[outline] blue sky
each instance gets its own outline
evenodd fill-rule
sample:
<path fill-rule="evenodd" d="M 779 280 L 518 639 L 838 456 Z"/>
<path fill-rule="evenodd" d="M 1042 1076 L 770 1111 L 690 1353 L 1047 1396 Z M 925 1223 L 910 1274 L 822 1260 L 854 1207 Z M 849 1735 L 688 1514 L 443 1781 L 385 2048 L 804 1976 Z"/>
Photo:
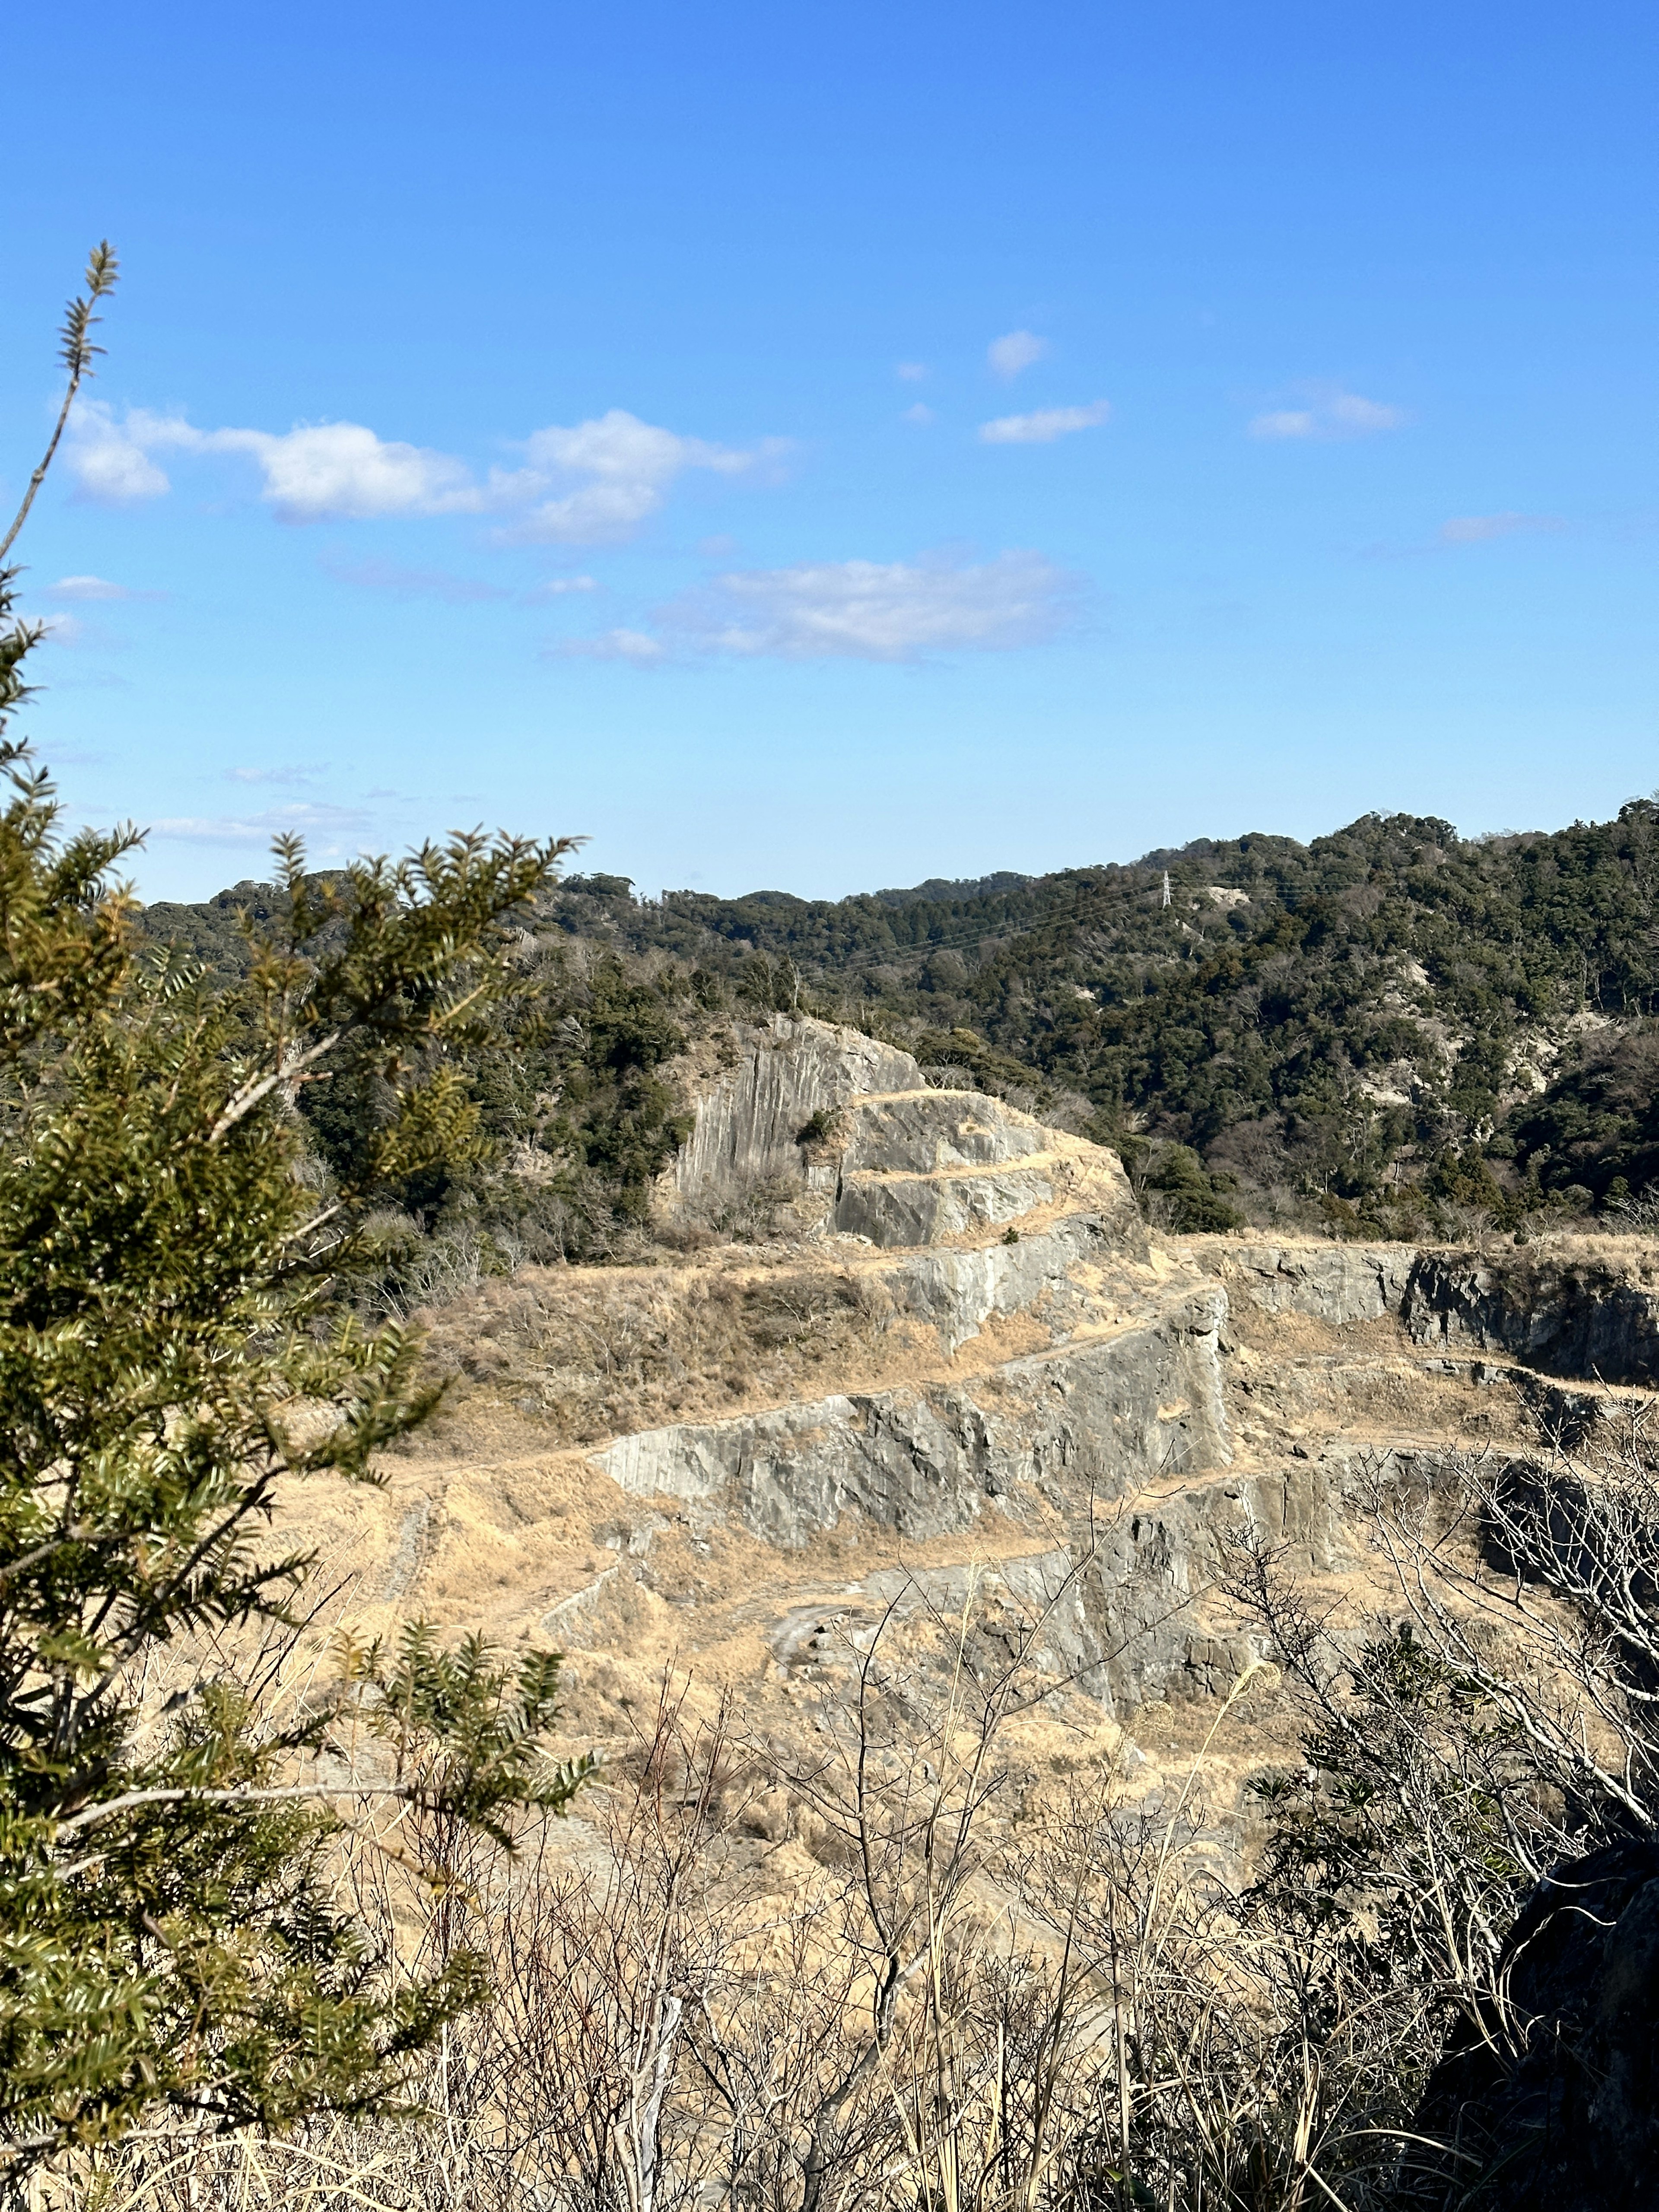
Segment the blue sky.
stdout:
<path fill-rule="evenodd" d="M 22 544 L 30 604 L 57 623 L 27 726 L 79 817 L 150 825 L 137 876 L 148 896 L 198 896 L 263 868 L 272 830 L 297 825 L 320 860 L 474 823 L 590 835 L 586 863 L 659 886 L 828 894 L 1004 867 L 1036 871 L 1255 828 L 1310 836 L 1372 808 L 1444 814 L 1468 833 L 1600 815 L 1659 783 L 1655 446 L 1659 17 L 1638 5 L 1061 4 L 592 5 L 91 5 L 13 20 L 0 365 L 0 480 L 21 490 L 54 405 L 52 331 L 89 244 L 107 234 L 124 259 L 102 370 Z"/>

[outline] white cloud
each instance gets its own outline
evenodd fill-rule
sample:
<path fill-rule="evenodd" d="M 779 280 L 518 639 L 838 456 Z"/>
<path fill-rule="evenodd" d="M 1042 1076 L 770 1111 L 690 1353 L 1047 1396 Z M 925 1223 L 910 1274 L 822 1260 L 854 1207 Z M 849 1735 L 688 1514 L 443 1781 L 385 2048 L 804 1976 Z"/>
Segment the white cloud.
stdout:
<path fill-rule="evenodd" d="M 72 602 L 102 602 L 108 603 L 155 599 L 163 595 L 154 592 L 137 590 L 94 575 L 81 574 L 64 577 L 46 588 L 45 596 L 53 600 Z"/>
<path fill-rule="evenodd" d="M 660 507 L 674 479 L 693 469 L 732 477 L 763 471 L 787 449 L 781 440 L 742 451 L 678 434 L 619 409 L 574 426 L 548 426 L 525 441 L 521 467 L 492 470 L 483 482 L 456 457 L 402 441 L 384 440 L 367 426 L 348 422 L 303 425 L 281 434 L 248 428 L 198 429 L 183 418 L 132 410 L 119 420 L 95 401 L 77 410 L 67 452 L 69 465 L 85 493 L 118 502 L 162 495 L 171 485 L 157 454 L 244 455 L 260 471 L 263 497 L 281 519 L 295 523 L 491 513 L 508 518 L 507 536 L 569 543 L 610 543 L 626 538 Z"/>
<path fill-rule="evenodd" d="M 64 459 L 82 492 L 95 499 L 118 504 L 161 495 L 170 489 L 169 478 L 152 458 L 153 452 L 170 448 L 198 434 L 184 421 L 133 409 L 118 424 L 106 404 L 94 400 L 80 403 L 72 419 Z"/>
<path fill-rule="evenodd" d="M 283 436 L 253 430 L 227 429 L 204 434 L 201 450 L 247 453 L 264 474 L 264 495 L 283 520 L 302 523 L 331 520 L 358 520 L 477 511 L 483 502 L 464 463 L 443 454 L 404 442 L 384 441 L 366 426 L 343 422 L 298 427 Z"/>
<path fill-rule="evenodd" d="M 1332 440 L 1367 435 L 1402 427 L 1410 420 L 1406 410 L 1336 389 L 1321 387 L 1310 393 L 1309 404 L 1304 407 L 1266 411 L 1253 417 L 1248 426 L 1250 435 L 1265 440 Z"/>
<path fill-rule="evenodd" d="M 165 817 L 150 824 L 150 834 L 167 839 L 207 842 L 264 842 L 280 834 L 295 833 L 336 836 L 368 828 L 372 817 L 362 811 L 307 801 L 298 801 L 247 817 Z"/>
<path fill-rule="evenodd" d="M 559 653 L 602 659 L 622 660 L 638 665 L 649 665 L 663 660 L 668 650 L 662 641 L 647 633 L 626 628 L 616 628 L 591 637 L 574 640 L 555 650 Z"/>
<path fill-rule="evenodd" d="M 1025 330 L 1018 330 L 1004 335 L 993 342 L 988 349 L 988 361 L 994 373 L 1004 380 L 1011 380 L 1024 369 L 1046 356 L 1050 349 L 1048 341 Z"/>
<path fill-rule="evenodd" d="M 230 428 L 204 432 L 180 417 L 131 410 L 118 422 L 103 403 L 91 401 L 77 410 L 68 451 L 69 463 L 82 489 L 94 497 L 119 502 L 161 495 L 170 489 L 169 479 L 153 457 L 159 453 L 243 453 L 252 457 L 262 473 L 264 496 L 283 519 L 300 522 L 477 510 L 483 497 L 462 462 L 401 441 L 385 441 L 367 427 L 347 422 L 300 426 L 284 434 Z"/>
<path fill-rule="evenodd" d="M 288 765 L 269 768 L 235 768 L 226 771 L 228 780 L 247 785 L 293 785 L 307 783 L 326 771 L 326 763 Z"/>
<path fill-rule="evenodd" d="M 981 442 L 1024 444 L 1050 442 L 1069 434 L 1103 424 L 1110 417 L 1110 404 L 1103 399 L 1087 405 L 1053 408 L 999 418 L 981 424 L 978 434 Z"/>
<path fill-rule="evenodd" d="M 903 411 L 902 420 L 920 427 L 930 425 L 935 418 L 933 410 L 921 403 L 917 403 Z"/>
<path fill-rule="evenodd" d="M 670 638 L 696 653 L 797 659 L 852 658 L 886 662 L 913 662 L 939 653 L 1008 649 L 1043 641 L 1063 629 L 1073 613 L 1077 581 L 1036 552 L 1007 552 L 979 565 L 933 558 L 913 563 L 852 561 L 723 574 L 707 591 L 688 593 L 663 609 L 659 618 Z"/>
<path fill-rule="evenodd" d="M 917 382 L 926 380 L 930 372 L 927 364 L 918 362 L 908 361 L 896 363 L 895 374 L 901 381 Z"/>
<path fill-rule="evenodd" d="M 728 448 L 652 426 L 624 410 L 614 410 L 570 428 L 555 425 L 534 434 L 525 444 L 526 466 L 516 471 L 494 473 L 491 489 L 497 503 L 527 509 L 509 533 L 518 538 L 582 544 L 616 542 L 628 537 L 660 507 L 670 485 L 686 470 L 702 470 L 731 477 L 750 473 L 775 461 L 787 448 L 783 441 L 769 441 L 749 451 Z"/>
<path fill-rule="evenodd" d="M 1450 518 L 1441 526 L 1437 536 L 1439 544 L 1449 546 L 1484 544 L 1516 534 L 1559 532 L 1565 526 L 1561 518 L 1515 512 L 1507 512 L 1487 515 Z"/>
<path fill-rule="evenodd" d="M 599 588 L 596 579 L 588 574 L 580 574 L 572 577 L 547 580 L 530 588 L 522 595 L 526 602 L 535 603 L 550 600 L 574 593 L 587 592 Z"/>

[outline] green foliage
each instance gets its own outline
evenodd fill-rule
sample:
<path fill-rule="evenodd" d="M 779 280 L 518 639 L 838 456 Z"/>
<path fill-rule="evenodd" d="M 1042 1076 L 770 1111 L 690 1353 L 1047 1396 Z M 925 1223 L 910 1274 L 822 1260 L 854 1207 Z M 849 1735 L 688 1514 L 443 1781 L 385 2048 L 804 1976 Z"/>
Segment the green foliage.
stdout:
<path fill-rule="evenodd" d="M 198 1654 L 252 1632 L 290 1631 L 311 1558 L 270 1535 L 279 1491 L 321 1477 L 374 1481 L 374 1455 L 430 1407 L 406 1334 L 356 1317 L 352 1286 L 378 1264 L 370 1210 L 386 1188 L 478 1167 L 488 1134 L 458 1060 L 492 1043 L 490 1010 L 520 990 L 518 931 L 568 843 L 459 836 L 397 864 L 366 860 L 326 881 L 308 877 L 297 844 L 279 848 L 280 890 L 264 917 L 240 916 L 240 978 L 219 988 L 197 961 L 151 948 L 112 869 L 137 841 L 130 832 L 64 834 L 50 784 L 9 740 L 0 750 L 11 796 L 0 814 L 0 2133 L 8 2174 L 173 2105 L 228 2126 L 395 2102 L 410 2058 L 477 1990 L 477 1966 L 459 1954 L 434 1978 L 398 1987 L 332 1898 L 329 1856 L 342 1819 L 395 1804 L 433 1831 L 479 1829 L 505 1844 L 516 1813 L 562 1807 L 580 1776 L 543 1759 L 558 1662 L 544 1654 L 505 1668 L 477 1644 L 447 1655 L 418 1631 L 395 1653 L 354 1654 L 335 1692 L 283 1728 Z M 297 1100 L 343 1072 L 377 1085 L 374 1121 L 320 1182 Z M 34 631 L 14 619 L 10 578 L 0 584 L 0 704 L 15 708 Z M 162 1722 L 144 1687 L 173 1668 L 178 1683 Z"/>
<path fill-rule="evenodd" d="M 418 1237 L 387 1255 L 386 1282 L 393 1290 L 418 1274 L 423 1257 L 419 1237 L 483 1239 L 530 1257 L 601 1258 L 648 1217 L 650 1189 L 690 1127 L 682 1101 L 661 1072 L 727 993 L 717 979 L 670 969 L 652 973 L 624 953 L 573 943 L 571 933 L 550 922 L 545 893 L 526 908 L 510 970 L 465 1038 L 449 1044 L 447 1061 L 476 1116 L 471 1149 L 375 1178 L 374 1159 L 392 1096 L 376 1053 L 359 1042 L 332 1047 L 299 1096 L 299 1109 L 324 1171 L 406 1215 Z M 285 885 L 246 882 L 201 905 L 157 903 L 138 916 L 143 933 L 173 957 L 199 960 L 206 980 L 238 1003 L 249 973 L 249 947 L 239 915 L 266 929 L 285 925 L 289 896 Z M 584 911 L 603 914 L 627 889 L 624 878 L 577 878 Z M 527 1149 L 533 1164 L 528 1176 L 511 1165 Z M 598 897 L 594 884 L 620 887 Z"/>
<path fill-rule="evenodd" d="M 1195 844 L 1133 864 L 812 902 L 772 891 L 727 902 L 686 891 L 641 902 L 622 877 L 575 877 L 551 890 L 537 914 L 538 958 L 571 995 L 577 1046 L 514 1035 L 504 1073 L 469 1063 L 487 1128 L 512 1142 L 550 1143 L 562 1166 L 551 1194 L 527 1207 L 499 1177 L 408 1191 L 398 1200 L 429 1227 L 463 1211 L 561 1251 L 597 1256 L 644 1213 L 650 1178 L 672 1154 L 678 1108 L 665 1096 L 648 1031 L 661 1021 L 692 1034 L 710 1013 L 817 1013 L 865 1026 L 937 1070 L 1133 1152 L 1135 1135 L 1196 1155 L 1205 1179 L 1165 1194 L 1179 1226 L 1294 1207 L 1343 1236 L 1452 1234 L 1470 1209 L 1516 1226 L 1548 1201 L 1573 1206 L 1659 1176 L 1659 1134 L 1647 1064 L 1659 1025 L 1654 885 L 1659 866 L 1659 804 L 1640 799 L 1611 822 L 1542 835 L 1467 842 L 1435 819 L 1370 817 L 1308 846 L 1264 836 Z M 245 884 L 201 908 L 152 908 L 143 926 L 235 971 L 240 955 L 224 947 L 228 904 L 281 898 L 273 888 Z M 305 1107 L 333 1158 L 341 1121 L 367 1127 L 376 1109 L 342 1089 Z M 617 1000 L 641 1032 L 630 1068 L 617 1064 L 606 1020 L 581 1021 L 584 1000 Z M 1541 1097 L 1522 1065 L 1560 1070 Z M 1577 1044 L 1586 1014 L 1615 1029 Z"/>
<path fill-rule="evenodd" d="M 1154 1164 L 1142 1177 L 1142 1190 L 1160 1195 L 1167 1210 L 1168 1224 L 1179 1233 L 1188 1234 L 1224 1231 L 1243 1225 L 1243 1216 L 1222 1196 L 1215 1178 L 1206 1172 L 1198 1155 L 1186 1146 L 1170 1145 L 1160 1148 Z"/>
<path fill-rule="evenodd" d="M 1525 1826 L 1528 1763 L 1519 1726 L 1471 1680 L 1416 1639 L 1408 1625 L 1364 1645 L 1339 1700 L 1324 1683 L 1309 1706 L 1301 1770 L 1268 1774 L 1254 1786 L 1269 1820 L 1252 1893 L 1281 1920 L 1310 1918 L 1343 1930 L 1370 1974 L 1381 1980 L 1440 1990 L 1492 1960 L 1503 1933 L 1537 1873 L 1516 1832 Z"/>
<path fill-rule="evenodd" d="M 1579 1047 L 1545 1096 L 1510 1123 L 1516 1158 L 1547 1190 L 1564 1192 L 1577 1184 L 1607 1200 L 1640 1190 L 1659 1180 L 1659 1026 L 1643 1024 L 1621 1033 L 1598 1037 Z"/>
<path fill-rule="evenodd" d="M 1435 818 L 1370 816 L 1310 845 L 1258 834 L 1152 854 L 1135 864 L 886 891 L 830 903 L 768 891 L 727 902 L 687 891 L 641 902 L 617 878 L 564 887 L 549 909 L 553 925 L 632 955 L 696 966 L 705 1004 L 720 988 L 767 1003 L 830 1007 L 978 1084 L 1043 1109 L 1069 1092 L 1097 1109 L 1091 1133 L 1111 1143 L 1133 1129 L 1196 1152 L 1210 1173 L 1237 1176 L 1243 1205 L 1283 1191 L 1316 1205 L 1333 1228 L 1418 1235 L 1454 1224 L 1448 1209 L 1473 1203 L 1508 1218 L 1569 1188 L 1601 1194 L 1618 1173 L 1638 1188 L 1659 1164 L 1659 1132 L 1642 1118 L 1638 1054 L 1625 1074 L 1569 1049 L 1559 1082 L 1534 1105 L 1522 1062 L 1547 1068 L 1584 1015 L 1644 1036 L 1659 1010 L 1659 803 L 1639 799 L 1607 823 L 1471 841 Z M 1432 1172 L 1447 1158 L 1468 1174 L 1484 1151 L 1494 1176 L 1474 1200 L 1453 1196 Z"/>

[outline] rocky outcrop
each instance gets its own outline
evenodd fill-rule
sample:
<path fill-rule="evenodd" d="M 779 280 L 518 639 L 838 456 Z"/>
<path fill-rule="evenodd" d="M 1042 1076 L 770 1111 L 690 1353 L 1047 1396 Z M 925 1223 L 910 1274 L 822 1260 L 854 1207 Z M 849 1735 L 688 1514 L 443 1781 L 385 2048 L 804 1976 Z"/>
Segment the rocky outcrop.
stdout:
<path fill-rule="evenodd" d="M 1416 1255 L 1400 1312 L 1415 1340 L 1440 1346 L 1475 1346 L 1507 1352 L 1541 1373 L 1571 1379 L 1642 1386 L 1659 1384 L 1659 1292 L 1632 1279 L 1628 1269 L 1601 1254 L 1559 1258 L 1547 1251 L 1535 1258 L 1522 1250 L 1497 1261 L 1457 1252 L 1425 1251 Z"/>
<path fill-rule="evenodd" d="M 1185 1267 L 1152 1262 L 1139 1212 L 1116 1156 L 975 1091 L 927 1088 L 915 1064 L 867 1039 L 817 1023 L 781 1021 L 745 1036 L 741 1062 L 708 1091 L 676 1174 L 678 1191 L 719 1205 L 748 1179 L 785 1175 L 824 1206 L 815 1232 L 882 1287 L 895 1315 L 933 1328 L 953 1370 L 942 1376 L 640 1431 L 592 1453 L 592 1464 L 630 1498 L 678 1500 L 693 1529 L 732 1524 L 787 1555 L 822 1540 L 848 1516 L 915 1545 L 966 1537 L 1003 1555 L 995 1566 L 918 1569 L 906 1601 L 940 1602 L 951 1576 L 969 1575 L 984 1599 L 1043 1611 L 1046 1660 L 1059 1680 L 1081 1682 L 1114 1711 L 1229 1681 L 1242 1662 L 1224 1629 L 1202 1617 L 1231 1529 L 1255 1519 L 1278 1540 L 1307 1521 L 1307 1543 L 1323 1558 L 1332 1541 L 1329 1486 L 1310 1469 L 1234 1482 L 1220 1343 L 1228 1309 L 1226 1289 Z M 820 1627 L 791 1613 L 776 1633 L 788 1665 L 805 1664 Z M 975 1358 L 976 1340 L 995 1323 L 1017 1324 L 1029 1344 Z M 1018 1536 L 1038 1528 L 1066 1532 L 1020 1563 Z M 845 1595 L 853 1632 L 875 1587 Z"/>
<path fill-rule="evenodd" d="M 916 1089 L 903 1096 L 864 1098 L 847 1112 L 840 1159 L 843 1180 L 864 1175 L 933 1176 L 956 1170 L 1003 1166 L 1046 1152 L 1048 1133 L 1000 1103 L 972 1091 Z"/>
<path fill-rule="evenodd" d="M 721 1502 L 753 1533 L 795 1547 L 832 1527 L 849 1509 L 912 1540 L 969 1528 L 988 1508 L 1029 1489 L 1060 1505 L 1115 1499 L 1152 1477 L 1226 1463 L 1230 1455 L 1215 1340 L 1226 1307 L 1220 1293 L 1199 1291 L 1148 1325 L 1000 1364 L 963 1382 L 840 1397 L 706 1424 L 681 1424 L 623 1438 L 593 1461 L 629 1493 Z"/>
<path fill-rule="evenodd" d="M 1042 1316 L 1057 1335 L 1067 1335 L 1102 1316 L 1103 1300 L 1093 1279 L 1121 1256 L 1123 1247 L 1111 1217 L 1093 1212 L 1066 1216 L 1046 1229 L 977 1247 L 915 1250 L 896 1256 L 883 1275 L 896 1309 L 932 1322 L 948 1352 L 954 1352 L 993 1319 L 1030 1313 Z M 1156 1309 L 1143 1285 L 1127 1288 L 1126 1302 L 1110 1308 L 1115 1317 L 1148 1319 Z"/>
<path fill-rule="evenodd" d="M 1212 1240 L 1205 1247 L 1204 1261 L 1243 1297 L 1269 1313 L 1297 1312 L 1337 1327 L 1389 1316 L 1400 1320 L 1415 1342 L 1437 1351 L 1491 1351 L 1507 1354 L 1541 1375 L 1589 1382 L 1648 1387 L 1659 1383 L 1659 1285 L 1649 1285 L 1637 1273 L 1644 1255 L 1633 1245 L 1629 1261 L 1600 1250 L 1563 1256 L 1553 1248 L 1486 1253 L 1399 1244 L 1280 1244 Z"/>
<path fill-rule="evenodd" d="M 714 1084 L 698 1102 L 694 1128 L 676 1158 L 671 1176 L 674 1194 L 682 1200 L 740 1192 L 747 1186 L 775 1180 L 807 1181 L 808 1160 L 800 1139 L 816 1115 L 828 1117 L 860 1094 L 921 1091 L 921 1072 L 912 1056 L 862 1034 L 811 1019 L 779 1016 L 768 1023 L 738 1030 L 741 1054 L 737 1066 Z"/>
<path fill-rule="evenodd" d="M 1659 2168 L 1659 1844 L 1648 1838 L 1617 1844 L 1559 1869 L 1532 1895 L 1507 1940 L 1501 1970 L 1507 1993 L 1504 2011 L 1461 2027 L 1430 2083 L 1415 2123 L 1425 2172 L 1412 2173 L 1401 2199 L 1424 2212 L 1478 2205 L 1483 2212 L 1636 2212 L 1654 2203 Z"/>
<path fill-rule="evenodd" d="M 958 1175 L 922 1176 L 865 1175 L 847 1183 L 839 1193 L 833 1217 L 836 1228 L 884 1247 L 924 1246 L 984 1227 L 1001 1227 L 1053 1202 L 1054 1184 L 1036 1168 Z"/>
<path fill-rule="evenodd" d="M 672 1509 L 695 1543 L 737 1529 L 783 1559 L 809 1553 L 848 1522 L 933 1551 L 894 1596 L 868 1582 L 844 1585 L 829 1615 L 856 1642 L 889 1604 L 957 1607 L 969 1589 L 988 1622 L 1005 1606 L 1042 1614 L 1043 1665 L 1122 1718 L 1151 1700 L 1225 1693 L 1252 1651 L 1224 1598 L 1234 1537 L 1252 1529 L 1293 1569 L 1315 1577 L 1364 1567 L 1357 1528 L 1378 1484 L 1413 1486 L 1439 1448 L 1411 1417 L 1422 1400 L 1513 1378 L 1510 1364 L 1472 1356 L 1490 1347 L 1563 1375 L 1595 1364 L 1638 1373 L 1659 1338 L 1646 1293 L 1623 1279 L 1581 1313 L 1577 1277 L 1547 1279 L 1536 1262 L 1413 1248 L 1228 1237 L 1183 1240 L 1154 1254 L 1116 1157 L 975 1091 L 929 1087 L 908 1056 L 850 1030 L 784 1018 L 739 1033 L 740 1060 L 708 1089 L 674 1174 L 677 1194 L 720 1207 L 767 1177 L 795 1186 L 794 1227 L 831 1266 L 880 1293 L 896 1323 L 937 1333 L 921 1376 L 641 1430 L 591 1452 L 590 1465 L 626 1497 Z M 1228 1334 L 1231 1298 L 1283 1322 L 1302 1316 L 1333 1332 L 1325 1343 L 1289 1332 L 1286 1355 L 1272 1362 Z M 781 1666 L 807 1665 L 827 1631 L 811 1603 L 787 1608 L 773 1643 Z M 650 1567 L 645 1561 L 601 1577 L 579 1602 L 603 1608 Z M 1526 1370 L 1566 1425 L 1590 1419 L 1569 1390 Z M 1514 1420 L 1523 1390 L 1487 1394 Z M 956 1565 L 937 1559 L 956 1538 L 965 1547 Z"/>
<path fill-rule="evenodd" d="M 1338 1327 L 1401 1311 L 1417 1256 L 1415 1248 L 1401 1245 L 1230 1243 L 1214 1248 L 1219 1273 L 1269 1313 L 1298 1312 Z"/>

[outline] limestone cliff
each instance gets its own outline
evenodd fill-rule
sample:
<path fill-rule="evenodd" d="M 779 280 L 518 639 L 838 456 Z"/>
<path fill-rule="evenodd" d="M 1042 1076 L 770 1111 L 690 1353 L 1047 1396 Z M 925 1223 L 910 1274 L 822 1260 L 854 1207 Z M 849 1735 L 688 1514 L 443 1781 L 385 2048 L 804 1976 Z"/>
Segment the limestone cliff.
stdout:
<path fill-rule="evenodd" d="M 432 1437 L 390 1462 L 382 1497 L 349 1501 L 325 1534 L 369 1626 L 412 1611 L 514 1637 L 553 1638 L 573 1654 L 577 1726 L 599 1737 L 671 1658 L 738 1689 L 755 1724 L 788 1730 L 797 1698 L 859 1649 L 881 1618 L 964 1608 L 991 1632 L 1006 1614 L 1045 1611 L 1042 1656 L 1061 1710 L 1176 1738 L 1249 1660 L 1251 1645 L 1224 1593 L 1231 1536 L 1252 1528 L 1334 1592 L 1375 1590 L 1360 1498 L 1452 1445 L 1518 1440 L 1536 1413 L 1566 1428 L 1659 1370 L 1659 1279 L 1638 1248 L 1488 1253 L 1228 1237 L 1148 1239 L 1116 1157 L 976 1092 L 930 1086 L 908 1055 L 855 1032 L 783 1017 L 734 1031 L 727 1061 L 700 1081 L 694 1128 L 660 1196 L 678 1248 L 631 1267 L 530 1270 L 434 1317 L 434 1351 L 458 1376 L 450 1409 Z M 755 1244 L 677 1229 L 761 1182 L 789 1196 L 780 1237 Z"/>

